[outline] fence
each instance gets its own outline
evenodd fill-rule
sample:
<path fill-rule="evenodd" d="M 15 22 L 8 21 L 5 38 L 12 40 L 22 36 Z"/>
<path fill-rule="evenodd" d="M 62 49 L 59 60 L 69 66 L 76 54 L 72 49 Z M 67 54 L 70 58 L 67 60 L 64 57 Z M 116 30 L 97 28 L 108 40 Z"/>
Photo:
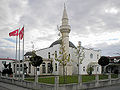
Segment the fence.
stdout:
<path fill-rule="evenodd" d="M 49 90 L 73 90 L 86 89 L 100 87 L 111 85 L 120 83 L 120 79 L 119 77 L 117 78 L 111 79 L 111 77 L 110 79 L 111 75 L 109 75 L 109 79 L 103 80 L 99 80 L 98 78 L 100 77 L 96 76 L 96 80 L 89 82 L 82 83 L 76 84 L 78 83 L 72 84 L 59 84 L 59 76 L 55 76 L 55 84 L 48 84 L 38 83 L 27 81 L 21 80 L 17 80 L 12 78 L 6 77 L 1 76 L 0 79 L 1 82 L 3 82 L 16 85 L 19 86 L 32 89 Z"/>

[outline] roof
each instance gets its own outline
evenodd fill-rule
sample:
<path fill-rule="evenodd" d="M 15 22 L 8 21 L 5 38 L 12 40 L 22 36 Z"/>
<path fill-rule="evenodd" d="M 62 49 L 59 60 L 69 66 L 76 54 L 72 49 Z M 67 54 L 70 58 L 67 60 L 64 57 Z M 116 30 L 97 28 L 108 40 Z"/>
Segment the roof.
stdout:
<path fill-rule="evenodd" d="M 0 60 L 11 60 L 15 61 L 16 59 L 4 58 L 0 58 Z"/>
<path fill-rule="evenodd" d="M 115 59 L 113 58 L 120 59 L 120 56 L 114 56 L 112 57 L 106 56 L 110 59 Z"/>
<path fill-rule="evenodd" d="M 63 43 L 62 42 L 62 40 L 57 40 L 51 44 L 50 47 L 53 47 L 55 45 Z M 70 41 L 69 42 L 69 47 L 76 48 L 74 44 Z"/>
<path fill-rule="evenodd" d="M 32 56 L 32 52 L 25 52 L 27 53 L 23 56 Z"/>

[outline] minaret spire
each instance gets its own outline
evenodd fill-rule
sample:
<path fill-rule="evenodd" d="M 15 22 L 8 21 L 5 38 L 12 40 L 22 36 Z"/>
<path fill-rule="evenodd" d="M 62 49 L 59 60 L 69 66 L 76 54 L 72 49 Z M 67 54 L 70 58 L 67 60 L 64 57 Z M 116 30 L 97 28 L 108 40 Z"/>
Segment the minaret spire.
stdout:
<path fill-rule="evenodd" d="M 63 15 L 62 19 L 68 19 L 68 16 L 67 15 L 65 3 L 64 4 L 64 8 Z"/>
<path fill-rule="evenodd" d="M 68 56 L 69 54 L 69 34 L 71 30 L 70 29 L 70 25 L 68 23 L 68 18 L 65 4 L 64 2 L 64 7 L 62 19 L 62 25 L 60 26 L 60 30 L 62 37 L 62 43 L 65 48 L 65 51 Z"/>
<path fill-rule="evenodd" d="M 64 7 L 62 20 L 62 25 L 68 25 L 68 16 L 67 15 L 66 6 L 64 2 Z"/>

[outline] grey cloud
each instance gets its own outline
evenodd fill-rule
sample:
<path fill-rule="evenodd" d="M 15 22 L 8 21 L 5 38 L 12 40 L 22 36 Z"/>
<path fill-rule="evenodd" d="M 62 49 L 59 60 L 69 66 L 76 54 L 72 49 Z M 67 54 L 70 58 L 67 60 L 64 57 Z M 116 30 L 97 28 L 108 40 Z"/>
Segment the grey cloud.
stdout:
<path fill-rule="evenodd" d="M 31 37 L 29 33 L 31 31 L 36 29 L 40 31 L 39 33 L 41 34 L 41 30 L 42 31 L 46 32 L 46 35 L 43 37 L 38 36 L 35 39 L 37 42 L 40 41 L 52 42 L 57 39 L 57 35 L 49 33 L 52 29 L 53 32 L 56 32 L 56 25 L 60 25 L 63 11 L 63 6 L 64 0 L 18 0 L 1 0 L 0 3 L 0 34 L 1 32 L 0 38 L 8 37 L 8 33 L 13 29 L 14 31 L 14 27 L 21 27 L 23 24 L 25 27 L 25 37 L 26 43 L 28 43 L 33 40 L 33 39 L 28 37 Z M 120 7 L 120 1 L 118 0 L 68 0 L 66 4 L 67 8 L 68 15 L 69 19 L 69 22 L 71 26 L 71 33 L 76 33 L 79 37 L 83 37 L 88 38 L 88 35 L 92 33 L 92 34 L 97 36 L 98 35 L 102 34 L 104 32 L 111 32 L 118 31 L 120 28 L 120 10 L 117 15 L 112 15 L 104 12 L 104 9 L 108 7 L 115 7 L 119 9 Z M 110 46 L 106 44 L 105 45 L 103 45 L 107 47 L 100 47 L 102 45 L 96 45 L 97 48 L 101 48 L 104 52 L 110 51 L 107 49 L 110 49 L 112 53 L 112 51 L 109 47 L 111 47 L 115 45 Z M 90 29 L 85 28 L 89 25 Z M 117 45 L 116 43 L 116 48 L 118 48 Z M 92 47 L 92 46 L 88 44 L 88 45 Z M 6 53 L 10 54 L 7 52 L 6 52 Z M 47 30 L 49 29 L 50 31 Z"/>
<path fill-rule="evenodd" d="M 119 55 L 115 53 L 120 53 L 120 49 L 119 45 L 120 47 L 120 42 L 119 42 L 115 44 L 109 45 L 105 42 L 104 43 L 96 44 L 94 47 L 89 45 L 85 46 L 87 47 L 91 47 L 95 49 L 100 49 L 101 50 L 101 54 L 105 56 L 113 56 L 117 55 L 117 56 Z"/>

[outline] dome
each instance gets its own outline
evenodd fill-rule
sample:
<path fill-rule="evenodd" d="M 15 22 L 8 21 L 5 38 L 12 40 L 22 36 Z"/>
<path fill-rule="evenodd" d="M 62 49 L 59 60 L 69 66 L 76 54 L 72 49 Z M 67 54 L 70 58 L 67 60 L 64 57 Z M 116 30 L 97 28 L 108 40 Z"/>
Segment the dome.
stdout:
<path fill-rule="evenodd" d="M 32 52 L 25 52 L 27 53 L 23 56 L 32 56 L 33 55 Z"/>
<path fill-rule="evenodd" d="M 53 47 L 54 45 L 61 44 L 62 40 L 57 40 L 51 44 L 50 47 Z M 76 48 L 74 44 L 73 43 L 69 41 L 69 47 Z"/>

